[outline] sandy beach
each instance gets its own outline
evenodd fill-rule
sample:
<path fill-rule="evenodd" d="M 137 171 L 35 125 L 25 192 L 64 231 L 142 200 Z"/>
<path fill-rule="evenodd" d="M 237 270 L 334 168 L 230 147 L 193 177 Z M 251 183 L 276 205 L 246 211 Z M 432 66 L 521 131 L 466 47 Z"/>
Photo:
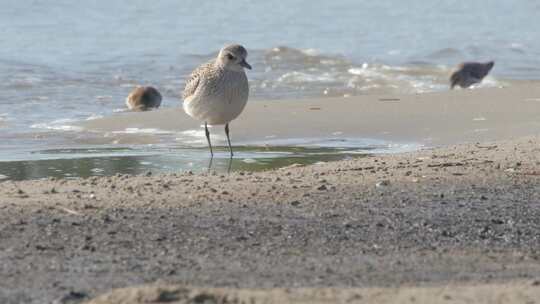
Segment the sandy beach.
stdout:
<path fill-rule="evenodd" d="M 261 145 L 294 138 L 367 138 L 424 145 L 429 147 L 467 142 L 498 140 L 540 133 L 540 81 L 518 81 L 508 87 L 500 88 L 481 88 L 473 90 L 460 90 L 420 94 L 390 95 L 368 95 L 343 98 L 317 98 L 301 100 L 256 101 L 248 103 L 245 112 L 231 124 L 231 132 L 234 143 L 238 145 L 257 143 Z M 97 136 L 94 141 L 104 143 L 125 143 L 134 142 L 154 143 L 159 141 L 159 137 L 151 134 L 121 132 L 132 129 L 153 129 L 180 132 L 190 130 L 200 130 L 197 138 L 201 146 L 205 148 L 206 142 L 200 123 L 185 115 L 178 102 L 178 108 L 161 109 L 156 111 L 140 113 L 123 113 L 109 117 L 82 122 L 77 125 L 85 130 L 99 134 L 107 133 L 107 137 Z M 223 145 L 225 141 L 222 126 L 216 126 L 212 132 Z"/>
<path fill-rule="evenodd" d="M 534 22 L 540 15 L 540 1 L 401 1 L 312 0 L 280 1 L 192 1 L 162 0 L 22 1 L 3 1 L 0 17 L 3 44 L 0 50 L 0 304 L 139 304 L 446 303 L 540 303 L 540 40 Z M 151 101 L 146 112 L 129 101 Z M 205 135 L 205 123 L 230 123 L 210 127 L 210 139 Z M 153 87 L 147 94 L 131 94 L 138 87 Z"/>
<path fill-rule="evenodd" d="M 374 96 L 282 103 L 252 103 L 235 127 L 238 142 L 264 135 L 309 137 L 337 131 L 356 136 L 412 140 L 430 147 L 416 152 L 378 155 L 306 166 L 294 166 L 263 172 L 202 173 L 180 172 L 173 174 L 120 175 L 82 179 L 54 179 L 0 183 L 0 303 L 150 303 L 224 303 L 250 301 L 245 303 L 477 303 L 535 303 L 539 297 L 540 262 L 540 136 L 540 87 L 533 83 L 505 88 L 471 90 L 405 96 Z M 133 127 L 150 127 L 179 130 L 196 126 L 171 109 L 146 113 L 133 113 L 86 122 L 85 128 L 106 132 Z M 117 291 L 107 295 L 112 289 L 146 285 L 155 286 Z M 256 125 L 259 133 L 249 132 Z"/>

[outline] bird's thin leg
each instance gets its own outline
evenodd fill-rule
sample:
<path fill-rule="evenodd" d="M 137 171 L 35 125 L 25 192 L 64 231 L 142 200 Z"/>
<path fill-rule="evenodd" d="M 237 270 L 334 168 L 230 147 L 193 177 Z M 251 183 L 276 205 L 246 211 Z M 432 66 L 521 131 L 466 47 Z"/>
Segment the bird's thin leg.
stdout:
<path fill-rule="evenodd" d="M 207 171 L 210 172 L 212 168 L 213 161 L 213 157 L 211 157 L 209 161 L 208 167 Z"/>
<path fill-rule="evenodd" d="M 228 122 L 225 126 L 225 132 L 227 137 L 229 149 L 230 151 L 230 157 L 232 158 L 234 155 L 231 144 L 229 133 L 229 126 Z"/>
<path fill-rule="evenodd" d="M 227 170 L 228 175 L 231 171 L 233 158 L 231 157 L 230 156 L 227 169 Z"/>
<path fill-rule="evenodd" d="M 207 122 L 205 122 L 205 132 L 206 136 L 210 151 L 211 155 L 212 159 L 213 157 L 213 151 L 210 138 L 210 133 L 208 129 Z"/>

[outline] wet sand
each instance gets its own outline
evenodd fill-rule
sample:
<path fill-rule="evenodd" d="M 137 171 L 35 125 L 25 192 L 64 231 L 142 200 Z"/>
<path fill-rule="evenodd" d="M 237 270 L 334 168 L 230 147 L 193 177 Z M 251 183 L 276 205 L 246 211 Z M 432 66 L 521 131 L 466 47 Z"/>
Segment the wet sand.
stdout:
<path fill-rule="evenodd" d="M 301 100 L 263 101 L 250 101 L 244 113 L 231 124 L 231 136 L 235 145 L 258 143 L 262 145 L 282 140 L 305 138 L 367 138 L 385 140 L 400 143 L 416 143 L 427 146 L 435 146 L 480 141 L 488 141 L 540 133 L 540 82 L 532 81 L 522 81 L 505 88 L 483 88 L 472 90 L 459 90 L 421 94 L 388 96 L 378 95 L 357 96 L 346 98 L 332 98 Z M 122 132 L 129 128 L 155 129 L 179 132 L 190 130 L 200 131 L 196 137 L 200 146 L 206 146 L 206 141 L 200 123 L 187 116 L 178 104 L 179 108 L 172 108 L 143 113 L 124 113 L 105 118 L 82 122 L 80 126 L 92 132 L 108 134 L 105 138 L 94 139 L 105 143 L 120 142 L 130 143 L 140 141 L 144 143 L 159 142 L 159 136 L 144 134 L 121 134 L 112 132 Z M 226 143 L 222 126 L 216 126 L 211 131 L 217 142 Z"/>
<path fill-rule="evenodd" d="M 478 140 L 477 133 L 487 135 L 485 140 L 399 154 L 373 155 L 358 159 L 305 166 L 292 166 L 265 172 L 234 172 L 230 174 L 194 174 L 187 172 L 164 175 L 115 176 L 68 180 L 58 179 L 0 183 L 0 303 L 76 303 L 97 297 L 113 289 L 146 284 L 177 284 L 198 288 L 169 292 L 159 292 L 152 288 L 118 292 L 97 300 L 93 303 L 119 303 L 118 296 L 133 304 L 154 300 L 170 303 L 224 303 L 223 293 L 232 299 L 253 298 L 253 303 L 281 303 L 316 302 L 403 303 L 404 299 L 434 303 L 445 301 L 449 303 L 505 303 L 507 299 L 530 303 L 538 300 L 540 274 L 540 137 L 535 135 L 540 111 L 533 106 L 538 104 L 539 88 L 527 90 L 502 89 L 450 92 L 443 102 L 453 109 L 445 116 L 456 120 L 442 124 L 436 123 L 441 104 L 434 105 L 433 94 L 403 97 L 423 101 L 424 107 L 399 106 L 400 115 L 380 110 L 386 103 L 358 112 L 368 120 L 370 111 L 388 118 L 395 116 L 389 127 L 403 135 L 413 131 L 399 129 L 405 125 L 431 123 L 433 130 L 441 130 L 440 141 L 450 143 L 467 133 L 474 117 L 482 115 L 492 131 L 478 132 L 463 140 Z M 457 97 L 480 94 L 488 106 L 479 113 L 480 103 L 470 96 L 472 106 L 467 111 Z M 99 125 L 125 127 L 120 118 Z M 218 287 L 227 289 L 200 291 L 202 287 Z M 162 118 L 168 111 L 147 113 Z M 301 102 L 293 106 L 310 113 Z M 178 123 L 160 119 L 159 123 L 174 125 Z M 420 107 L 432 111 L 419 114 Z M 382 127 L 384 122 L 369 118 Z M 138 301 L 128 301 L 136 293 Z M 321 124 L 333 124 L 329 118 Z"/>

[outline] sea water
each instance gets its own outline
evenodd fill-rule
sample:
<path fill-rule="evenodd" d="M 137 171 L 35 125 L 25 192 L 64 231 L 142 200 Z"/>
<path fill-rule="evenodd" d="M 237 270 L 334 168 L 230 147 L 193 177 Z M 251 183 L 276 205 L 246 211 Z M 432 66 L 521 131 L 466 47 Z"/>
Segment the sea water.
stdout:
<path fill-rule="evenodd" d="M 113 115 L 124 110 L 124 99 L 136 84 L 150 84 L 158 88 L 164 96 L 163 107 L 177 107 L 181 105 L 180 95 L 186 78 L 195 66 L 212 58 L 223 44 L 234 42 L 247 46 L 252 70 L 248 72 L 251 88 L 250 101 L 375 94 L 403 94 L 448 90 L 448 75 L 458 62 L 470 60 L 496 60 L 495 68 L 482 86 L 510 85 L 515 80 L 540 78 L 540 40 L 538 34 L 540 2 L 531 0 L 457 1 L 453 0 L 439 1 L 415 0 L 408 1 L 308 0 L 278 1 L 191 1 L 163 0 L 152 2 L 137 0 L 50 1 L 32 0 L 4 0 L 0 12 L 0 156 L 0 174 L 20 178 L 46 176 L 59 169 L 36 170 L 38 161 L 63 160 L 76 163 L 78 159 L 112 159 L 116 157 L 136 157 L 135 165 L 90 171 L 97 175 L 139 171 L 127 167 L 152 169 L 145 157 L 158 154 L 161 164 L 173 171 L 190 167 L 201 168 L 206 159 L 197 158 L 197 149 L 184 145 L 178 154 L 177 145 L 153 147 L 144 143 L 112 146 L 90 144 L 86 137 L 94 136 L 77 127 L 76 122 Z M 289 158 L 289 148 L 304 149 L 298 156 L 314 155 L 304 142 L 320 141 L 323 148 L 332 155 L 342 154 L 339 147 L 328 146 L 329 139 L 297 139 L 289 142 L 288 147 L 267 156 L 250 143 L 245 143 L 240 161 Z M 370 152 L 374 147 L 380 150 L 381 145 L 360 139 L 346 140 L 347 149 Z M 67 164 L 62 170 L 65 174 L 82 175 L 75 164 Z M 403 146 L 384 142 L 385 152 L 399 151 Z M 21 174 L 32 170 L 43 173 Z"/>

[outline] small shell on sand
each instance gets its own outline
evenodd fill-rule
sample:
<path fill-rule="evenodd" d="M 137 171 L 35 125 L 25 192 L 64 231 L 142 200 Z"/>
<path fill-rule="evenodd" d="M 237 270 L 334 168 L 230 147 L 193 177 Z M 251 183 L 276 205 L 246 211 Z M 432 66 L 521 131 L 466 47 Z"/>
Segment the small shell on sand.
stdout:
<path fill-rule="evenodd" d="M 131 110 L 138 111 L 144 111 L 153 109 L 157 109 L 160 105 L 162 100 L 162 97 L 158 90 L 153 87 L 149 86 L 137 86 L 128 96 L 126 99 L 126 103 L 127 107 Z"/>

